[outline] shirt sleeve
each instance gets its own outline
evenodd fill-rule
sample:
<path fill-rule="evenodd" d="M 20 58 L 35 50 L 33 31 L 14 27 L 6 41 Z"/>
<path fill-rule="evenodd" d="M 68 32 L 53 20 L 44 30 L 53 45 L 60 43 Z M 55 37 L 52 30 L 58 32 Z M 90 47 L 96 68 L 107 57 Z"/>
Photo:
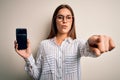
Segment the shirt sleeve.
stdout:
<path fill-rule="evenodd" d="M 38 52 L 36 58 L 36 62 L 35 59 L 33 57 L 32 53 L 29 58 L 25 59 L 26 62 L 25 69 L 30 76 L 35 80 L 38 80 L 41 73 L 40 74 L 41 70 L 41 66 L 42 60 L 41 55 L 42 51 L 42 47 L 41 44 L 38 50 Z"/>
<path fill-rule="evenodd" d="M 83 40 L 80 40 L 78 45 L 80 54 L 81 56 L 90 57 L 96 57 L 95 53 L 93 53 L 90 49 L 88 42 Z"/>

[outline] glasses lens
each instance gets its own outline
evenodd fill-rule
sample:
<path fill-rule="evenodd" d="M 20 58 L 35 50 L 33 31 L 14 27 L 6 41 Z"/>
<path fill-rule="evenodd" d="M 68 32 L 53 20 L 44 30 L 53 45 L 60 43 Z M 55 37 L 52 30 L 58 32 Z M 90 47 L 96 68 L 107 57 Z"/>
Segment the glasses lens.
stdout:
<path fill-rule="evenodd" d="M 66 19 L 66 21 L 72 21 L 72 16 L 70 15 L 65 16 L 61 15 L 58 15 L 57 18 L 58 21 L 64 21 L 62 20 Z"/>

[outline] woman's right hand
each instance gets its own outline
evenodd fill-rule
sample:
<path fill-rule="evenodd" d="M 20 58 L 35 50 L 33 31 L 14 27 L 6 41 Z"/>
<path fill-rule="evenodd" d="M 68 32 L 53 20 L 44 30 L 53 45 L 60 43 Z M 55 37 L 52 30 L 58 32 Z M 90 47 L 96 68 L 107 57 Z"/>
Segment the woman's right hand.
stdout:
<path fill-rule="evenodd" d="M 31 41 L 27 40 L 27 49 L 19 50 L 18 51 L 18 46 L 17 41 L 14 41 L 15 50 L 18 54 L 19 55 L 25 59 L 26 59 L 31 55 L 31 51 L 30 42 Z"/>

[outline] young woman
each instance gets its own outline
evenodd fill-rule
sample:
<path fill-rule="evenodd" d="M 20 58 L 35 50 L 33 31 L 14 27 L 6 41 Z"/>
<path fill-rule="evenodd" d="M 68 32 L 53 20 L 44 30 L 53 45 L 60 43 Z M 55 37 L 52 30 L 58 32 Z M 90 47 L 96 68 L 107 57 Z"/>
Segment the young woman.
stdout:
<path fill-rule="evenodd" d="M 38 51 L 38 53 L 35 61 L 31 53 L 30 42 L 28 39 L 27 49 L 23 50 L 18 50 L 18 45 L 16 41 L 15 44 L 15 49 L 17 53 L 25 59 L 26 63 L 25 70 L 31 75 L 33 79 L 38 80 L 80 80 L 81 76 L 80 69 L 80 58 L 83 56 L 90 56 L 94 57 L 99 56 L 103 53 L 112 50 L 115 46 L 111 38 L 107 36 L 103 35 L 94 35 L 92 36 L 86 41 L 76 39 L 75 24 L 75 17 L 73 11 L 69 5 L 61 5 L 57 7 L 53 15 L 51 29 L 51 31 L 47 39 L 42 41 L 40 44 Z"/>

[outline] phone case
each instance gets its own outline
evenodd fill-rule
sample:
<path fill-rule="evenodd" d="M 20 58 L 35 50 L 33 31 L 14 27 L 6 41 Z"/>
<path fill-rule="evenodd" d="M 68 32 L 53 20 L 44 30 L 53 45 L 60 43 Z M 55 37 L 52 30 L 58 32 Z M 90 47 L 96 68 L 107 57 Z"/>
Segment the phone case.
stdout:
<path fill-rule="evenodd" d="M 18 50 L 22 50 L 27 48 L 27 29 L 25 28 L 17 28 L 16 31 L 16 38 L 18 45 Z"/>

